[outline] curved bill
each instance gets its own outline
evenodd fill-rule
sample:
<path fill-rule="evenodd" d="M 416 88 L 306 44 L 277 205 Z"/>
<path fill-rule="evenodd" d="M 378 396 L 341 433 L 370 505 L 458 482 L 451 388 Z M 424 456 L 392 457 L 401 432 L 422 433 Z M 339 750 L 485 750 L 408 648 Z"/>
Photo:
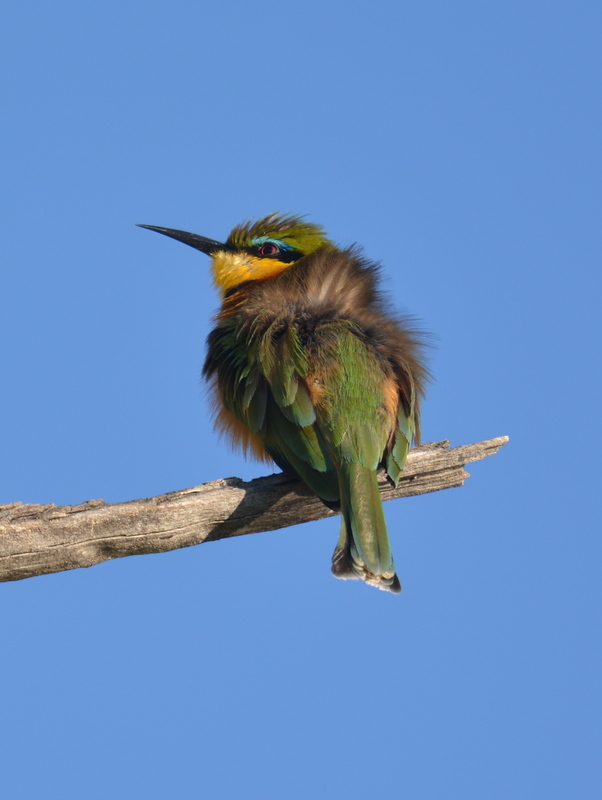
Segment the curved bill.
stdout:
<path fill-rule="evenodd" d="M 231 251 L 233 248 L 226 244 L 195 234 L 180 230 L 148 225 L 140 224 L 137 226 L 155 231 L 184 243 L 204 253 L 210 255 L 219 250 Z"/>

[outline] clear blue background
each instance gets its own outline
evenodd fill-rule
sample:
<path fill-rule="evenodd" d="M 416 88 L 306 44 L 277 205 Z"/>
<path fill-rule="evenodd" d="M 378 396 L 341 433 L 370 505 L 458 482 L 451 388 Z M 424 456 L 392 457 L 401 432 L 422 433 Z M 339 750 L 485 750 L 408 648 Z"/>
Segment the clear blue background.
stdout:
<path fill-rule="evenodd" d="M 251 478 L 267 471 L 234 455 L 214 436 L 199 369 L 216 300 L 204 255 L 136 227 L 137 222 L 177 227 L 220 239 L 238 222 L 276 210 L 308 214 L 343 245 L 356 241 L 384 265 L 394 304 L 417 314 L 439 338 L 430 362 L 435 376 L 423 414 L 424 438 L 462 444 L 507 433 L 512 441 L 495 457 L 474 465 L 466 487 L 386 505 L 403 593 L 399 598 L 331 578 L 328 568 L 338 529 L 334 520 L 0 586 L 0 758 L 2 793 L 6 798 L 443 798 L 598 798 L 600 723 L 600 423 L 600 6 L 598 2 L 268 2 L 8 2 L 0 32 L 2 68 L 1 502 L 76 503 L 93 498 L 122 502 L 233 475 Z"/>

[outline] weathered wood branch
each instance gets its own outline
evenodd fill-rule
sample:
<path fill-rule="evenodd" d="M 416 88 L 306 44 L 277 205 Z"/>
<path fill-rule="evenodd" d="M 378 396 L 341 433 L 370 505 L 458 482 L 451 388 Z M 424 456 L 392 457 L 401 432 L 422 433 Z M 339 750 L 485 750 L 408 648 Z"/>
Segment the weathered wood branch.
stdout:
<path fill-rule="evenodd" d="M 8 581 L 93 565 L 109 559 L 133 555 L 163 552 L 233 536 L 277 529 L 333 515 L 303 484 L 289 476 L 276 474 L 246 482 L 236 478 L 220 479 L 200 486 L 150 498 L 112 504 L 99 500 L 91 500 L 77 506 L 27 505 L 16 503 L 0 506 L 0 581 Z M 509 440 L 506 436 L 453 448 L 446 441 L 424 445 L 411 451 L 399 486 L 396 490 L 388 484 L 383 473 L 379 478 L 383 500 L 411 496 L 463 485 L 468 475 L 463 468 L 465 464 L 482 459 L 493 454 Z"/>

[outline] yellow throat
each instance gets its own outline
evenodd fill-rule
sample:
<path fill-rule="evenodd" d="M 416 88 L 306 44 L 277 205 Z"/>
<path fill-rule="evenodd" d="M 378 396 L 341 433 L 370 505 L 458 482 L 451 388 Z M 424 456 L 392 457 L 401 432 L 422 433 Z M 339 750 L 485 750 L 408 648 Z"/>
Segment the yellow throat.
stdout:
<path fill-rule="evenodd" d="M 214 282 L 217 288 L 224 294 L 244 282 L 264 279 L 275 276 L 289 268 L 291 264 L 274 259 L 257 257 L 244 252 L 231 252 L 220 250 L 212 254 L 212 273 Z"/>

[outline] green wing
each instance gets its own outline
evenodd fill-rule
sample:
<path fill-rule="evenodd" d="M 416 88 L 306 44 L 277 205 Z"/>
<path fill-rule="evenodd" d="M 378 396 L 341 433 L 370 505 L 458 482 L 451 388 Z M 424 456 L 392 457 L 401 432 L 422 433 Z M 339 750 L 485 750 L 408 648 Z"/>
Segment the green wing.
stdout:
<path fill-rule="evenodd" d="M 217 370 L 220 395 L 227 409 L 257 435 L 265 449 L 282 470 L 295 473 L 325 502 L 330 504 L 339 502 L 339 486 L 337 473 L 324 438 L 317 423 L 316 414 L 305 380 L 308 367 L 308 357 L 295 328 L 279 326 L 277 321 L 259 335 L 246 340 L 240 336 L 234 323 L 227 321 L 212 332 L 209 341 L 209 356 L 205 368 L 208 373 Z"/>
<path fill-rule="evenodd" d="M 317 335 L 317 372 L 321 377 L 325 390 L 318 412 L 318 423 L 327 442 L 339 475 L 342 520 L 340 537 L 333 558 L 333 573 L 341 578 L 360 578 L 380 588 L 396 592 L 400 587 L 395 571 L 378 485 L 376 471 L 383 458 L 392 433 L 390 415 L 387 410 L 385 393 L 386 375 L 377 355 L 358 326 L 342 319 L 322 324 Z"/>

